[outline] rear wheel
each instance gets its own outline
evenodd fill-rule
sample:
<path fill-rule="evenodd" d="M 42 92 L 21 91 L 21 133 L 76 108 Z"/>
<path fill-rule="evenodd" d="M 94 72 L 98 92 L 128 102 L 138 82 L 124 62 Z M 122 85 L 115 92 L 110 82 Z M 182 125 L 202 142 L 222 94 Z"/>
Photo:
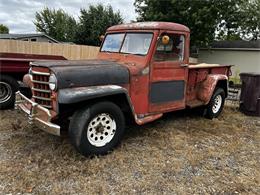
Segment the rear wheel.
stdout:
<path fill-rule="evenodd" d="M 18 84 L 16 80 L 11 77 L 5 75 L 1 75 L 0 80 L 0 109 L 5 109 L 10 108 L 14 106 L 15 98 L 15 93 L 18 89 Z"/>
<path fill-rule="evenodd" d="M 221 113 L 223 109 L 225 100 L 225 93 L 223 89 L 221 88 L 217 88 L 213 94 L 211 99 L 207 107 L 206 117 L 210 119 L 212 119 L 218 117 Z"/>
<path fill-rule="evenodd" d="M 86 156 L 91 155 L 101 155 L 106 154 L 114 148 L 120 141 L 124 133 L 125 123 L 124 116 L 121 110 L 118 106 L 111 102 L 101 102 L 81 109 L 75 112 L 71 120 L 69 128 L 69 135 L 72 143 L 80 153 Z"/>

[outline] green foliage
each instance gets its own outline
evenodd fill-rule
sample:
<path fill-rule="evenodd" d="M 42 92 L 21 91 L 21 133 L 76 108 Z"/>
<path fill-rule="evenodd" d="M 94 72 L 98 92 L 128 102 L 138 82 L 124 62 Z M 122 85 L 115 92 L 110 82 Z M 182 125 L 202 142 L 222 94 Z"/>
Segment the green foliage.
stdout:
<path fill-rule="evenodd" d="M 216 23 L 218 11 L 212 3 L 213 2 L 203 0 L 193 1 L 185 0 L 179 1 L 181 0 L 167 0 L 163 1 L 149 0 L 136 0 L 135 2 L 136 10 L 139 14 L 140 17 L 137 19 L 140 21 L 166 21 L 180 23 L 185 25 L 189 27 L 191 31 L 191 41 L 192 45 L 204 45 L 210 43 L 214 38 L 214 34 L 216 27 Z"/>
<path fill-rule="evenodd" d="M 99 36 L 105 34 L 107 28 L 114 25 L 122 23 L 123 21 L 121 14 L 118 12 L 114 12 L 111 6 L 104 7 L 103 5 L 99 4 L 96 6 L 90 5 L 88 9 L 81 9 L 81 14 L 79 23 L 79 27 L 77 33 L 77 37 L 76 42 L 79 44 L 93 45 L 98 46 L 100 43 Z"/>
<path fill-rule="evenodd" d="M 35 20 L 34 24 L 36 25 L 36 30 L 40 32 L 44 33 L 50 36 L 59 41 L 73 42 L 75 39 L 75 35 L 77 28 L 77 24 L 75 19 L 66 13 L 61 9 L 57 10 L 53 9 L 45 8 L 41 11 L 36 13 Z"/>
<path fill-rule="evenodd" d="M 9 28 L 6 26 L 2 24 L 0 24 L 0 34 L 8 34 L 9 32 Z"/>
<path fill-rule="evenodd" d="M 260 0 L 228 0 L 226 1 L 220 1 L 216 3 L 216 6 L 219 7 L 219 15 L 217 33 L 218 31 L 216 38 L 220 40 L 240 40 L 243 38 L 252 39 L 256 39 L 259 37 L 260 19 Z"/>
<path fill-rule="evenodd" d="M 260 0 L 251 0 L 250 3 L 245 2 L 244 5 L 244 9 L 243 18 L 241 26 L 243 37 L 244 37 L 255 40 L 260 39 Z"/>
<path fill-rule="evenodd" d="M 36 12 L 36 18 L 34 23 L 36 26 L 37 31 L 42 32 L 60 41 L 69 42 L 74 42 L 80 44 L 93 45 L 98 46 L 100 43 L 99 36 L 105 34 L 107 28 L 113 25 L 119 24 L 123 22 L 120 12 L 114 12 L 111 6 L 104 7 L 103 5 L 99 4 L 96 6 L 90 5 L 88 9 L 82 9 L 80 13 L 81 13 L 78 24 L 75 19 L 66 13 L 62 9 L 56 10 L 52 10 L 48 8 L 44 8 L 41 12 Z"/>
<path fill-rule="evenodd" d="M 138 21 L 167 21 L 180 23 L 189 27 L 191 31 L 191 44 L 194 46 L 206 46 L 214 40 L 216 39 L 235 40 L 247 36 L 252 36 L 255 40 L 259 35 L 259 31 L 260 27 L 259 23 L 260 19 L 260 0 L 191 0 L 166 0 L 162 1 L 154 0 L 135 0 L 135 4 L 136 10 L 139 15 Z"/>

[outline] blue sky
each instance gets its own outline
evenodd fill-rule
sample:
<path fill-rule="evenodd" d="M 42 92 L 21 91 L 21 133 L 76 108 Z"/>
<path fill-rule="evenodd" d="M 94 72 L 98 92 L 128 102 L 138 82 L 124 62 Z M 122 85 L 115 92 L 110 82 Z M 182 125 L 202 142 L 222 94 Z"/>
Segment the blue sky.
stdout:
<path fill-rule="evenodd" d="M 11 33 L 33 33 L 36 31 L 33 22 L 36 11 L 39 11 L 46 7 L 58 9 L 60 8 L 65 10 L 68 13 L 73 16 L 77 19 L 79 15 L 81 8 L 87 8 L 90 4 L 94 4 L 100 3 L 104 5 L 111 5 L 115 11 L 119 10 L 124 19 L 125 22 L 129 22 L 130 20 L 134 20 L 136 17 L 135 9 L 133 4 L 135 0 L 0 0 L 0 24 L 3 24 L 9 27 Z"/>

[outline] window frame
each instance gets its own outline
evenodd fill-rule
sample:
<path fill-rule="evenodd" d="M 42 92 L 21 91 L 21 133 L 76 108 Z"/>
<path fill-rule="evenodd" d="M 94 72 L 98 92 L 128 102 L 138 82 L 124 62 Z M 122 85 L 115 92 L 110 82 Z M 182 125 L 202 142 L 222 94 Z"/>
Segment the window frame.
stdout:
<path fill-rule="evenodd" d="M 124 39 L 122 43 L 122 45 L 120 49 L 119 53 L 124 54 L 128 54 L 142 56 L 147 56 L 150 50 L 154 36 L 154 33 L 150 32 L 126 32 L 125 35 Z M 128 34 L 150 34 L 152 35 L 149 47 L 147 50 L 146 54 L 134 54 L 130 53 L 122 52 L 123 44 L 124 46 L 125 39 L 127 35 Z"/>
<path fill-rule="evenodd" d="M 104 53 L 108 52 L 111 53 L 126 54 L 142 56 L 147 56 L 150 52 L 150 50 L 153 44 L 153 40 L 155 35 L 154 36 L 154 32 L 150 31 L 146 31 L 142 32 L 143 31 L 138 32 L 140 31 L 127 31 L 123 32 L 115 32 L 107 33 L 105 36 L 104 41 L 103 41 L 99 51 Z M 125 39 L 127 35 L 128 34 L 150 34 L 152 35 L 150 44 L 146 54 L 136 54 L 121 52 L 123 45 L 125 41 Z M 124 35 L 120 48 L 118 52 L 108 51 L 102 51 L 102 48 L 104 44 L 105 40 L 108 35 L 112 35 L 110 34 L 124 34 Z"/>
<path fill-rule="evenodd" d="M 176 31 L 161 31 L 159 34 L 158 38 L 157 39 L 155 47 L 152 58 L 153 60 L 153 62 L 160 63 L 165 63 L 163 62 L 172 63 L 183 63 L 185 61 L 186 55 L 186 45 L 187 37 L 185 33 Z M 172 60 L 166 59 L 168 60 L 162 60 L 160 61 L 155 59 L 155 55 L 157 51 L 157 47 L 159 42 L 159 40 L 163 34 L 170 35 L 174 35 L 183 36 L 184 38 L 183 45 L 182 56 L 182 60 Z"/>
<path fill-rule="evenodd" d="M 107 33 L 105 36 L 104 41 L 103 41 L 99 51 L 101 52 L 105 52 L 104 53 L 106 52 L 113 53 L 120 53 L 121 48 L 125 39 L 126 33 L 127 32 L 118 32 L 114 33 Z M 107 36 L 109 35 L 113 35 L 111 34 L 123 34 L 123 38 L 118 51 L 119 52 L 115 51 L 102 51 L 103 46 Z"/>

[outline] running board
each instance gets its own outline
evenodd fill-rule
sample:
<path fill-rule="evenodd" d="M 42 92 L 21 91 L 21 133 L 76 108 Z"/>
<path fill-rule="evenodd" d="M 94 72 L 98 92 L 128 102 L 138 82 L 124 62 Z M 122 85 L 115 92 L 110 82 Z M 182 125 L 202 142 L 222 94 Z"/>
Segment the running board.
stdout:
<path fill-rule="evenodd" d="M 161 112 L 160 114 L 156 114 L 143 117 L 137 117 L 136 115 L 135 120 L 138 125 L 142 125 L 149 122 L 153 121 L 163 116 L 163 115 Z"/>

